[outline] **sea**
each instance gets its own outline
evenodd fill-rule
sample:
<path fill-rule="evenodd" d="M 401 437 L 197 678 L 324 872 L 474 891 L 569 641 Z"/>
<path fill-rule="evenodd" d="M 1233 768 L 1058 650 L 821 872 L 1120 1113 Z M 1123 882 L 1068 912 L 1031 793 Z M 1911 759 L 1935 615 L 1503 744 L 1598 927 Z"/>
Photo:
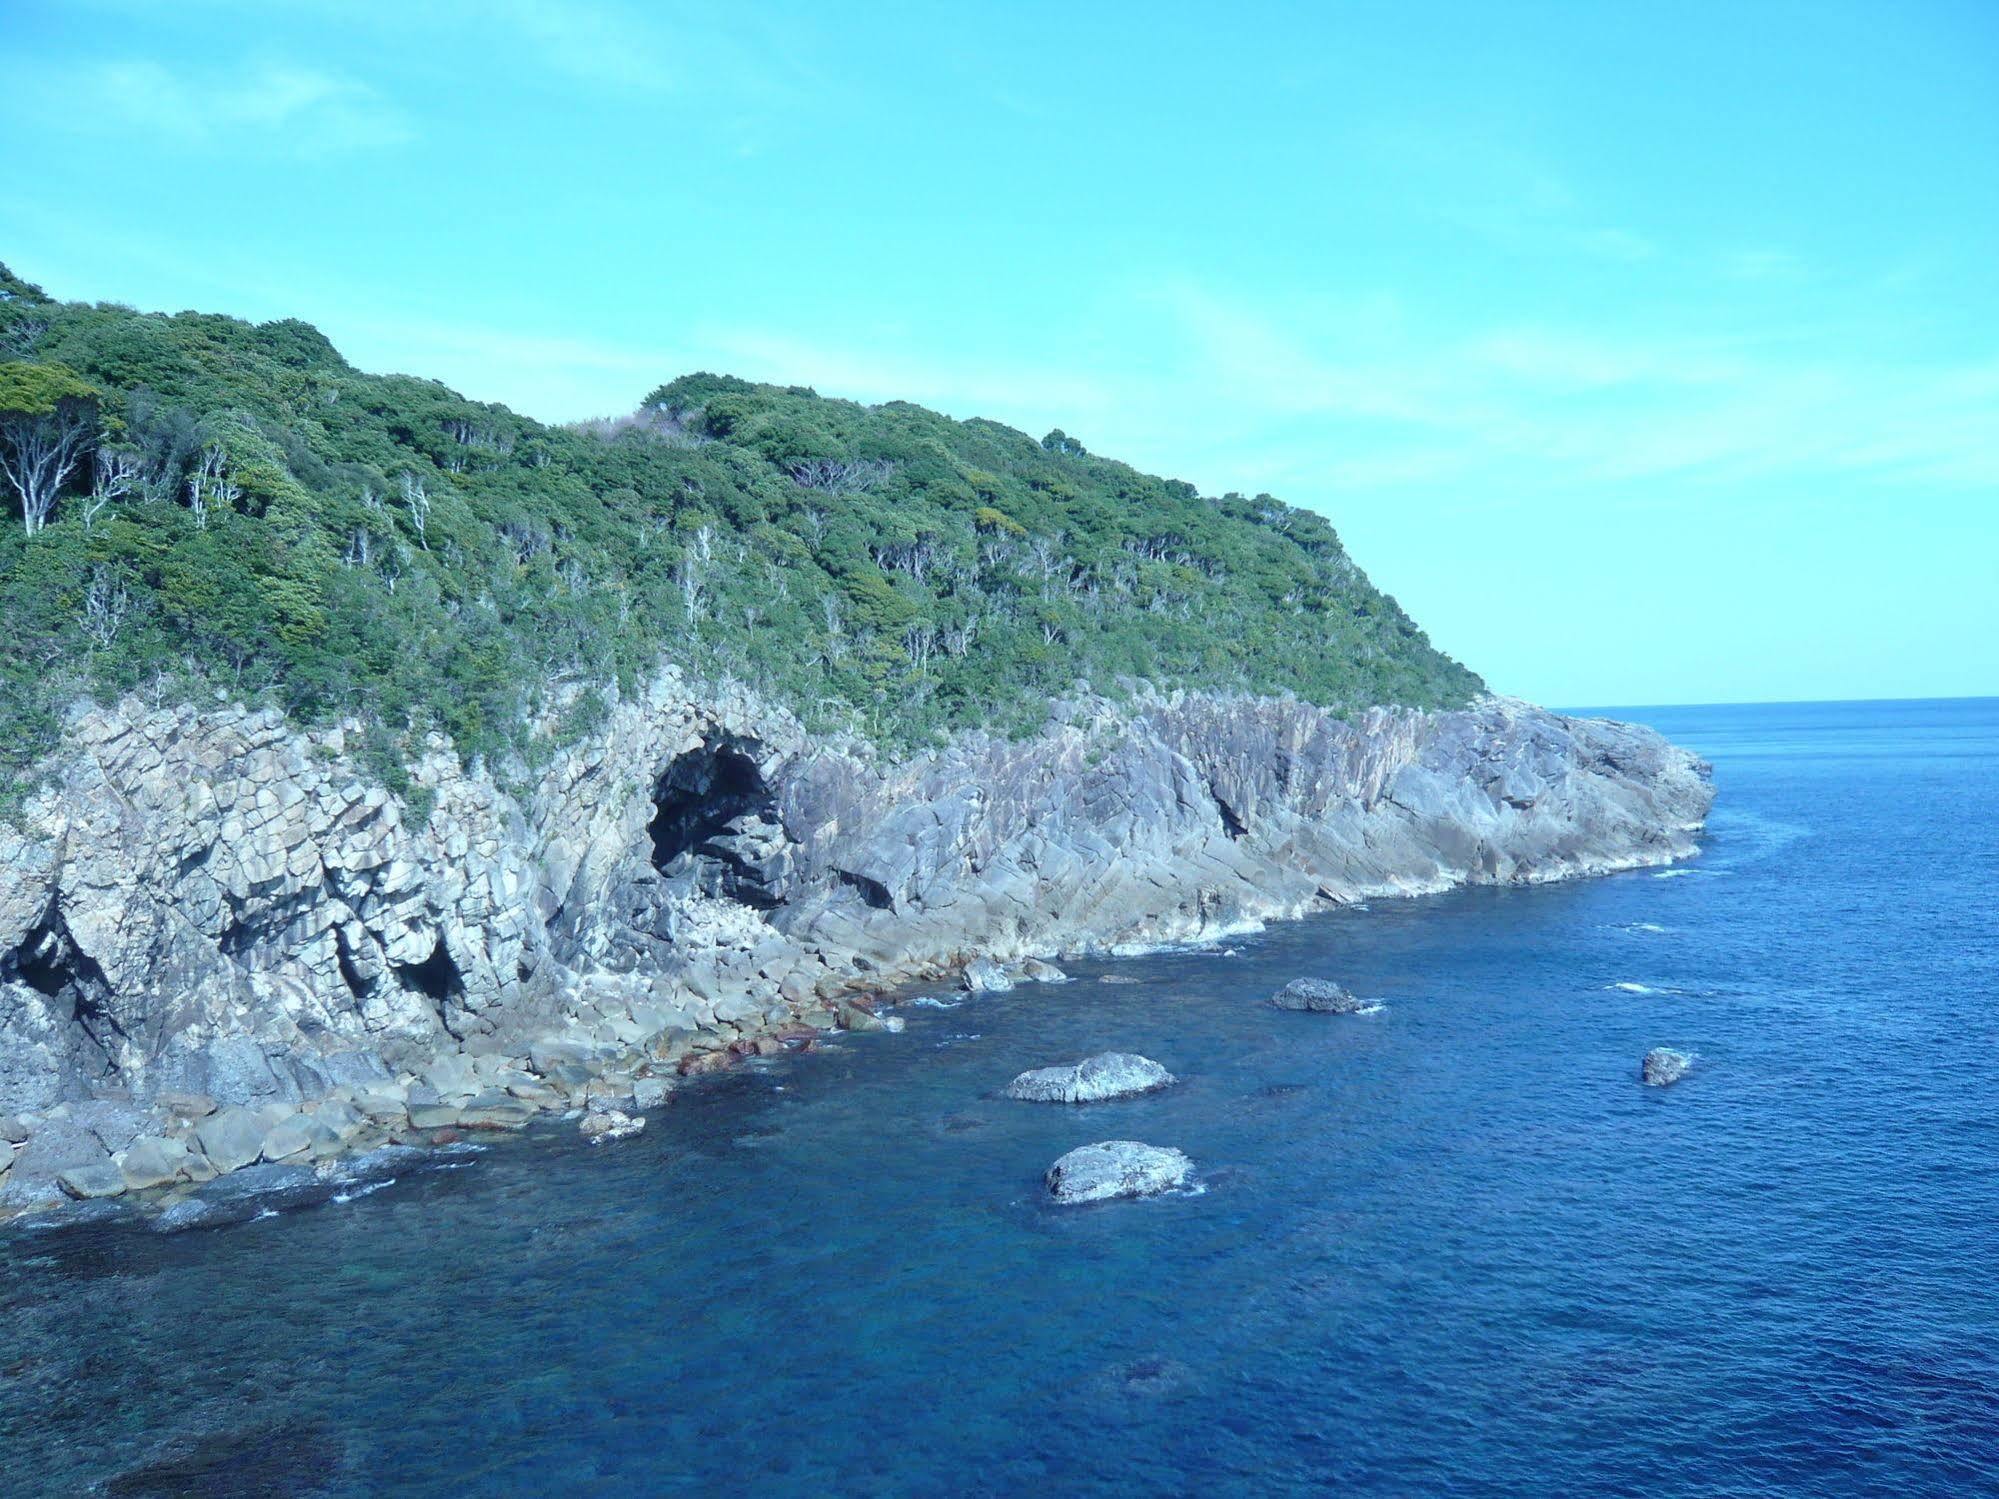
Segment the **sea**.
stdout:
<path fill-rule="evenodd" d="M 854 1035 L 685 1087 L 635 1140 L 592 1149 L 559 1125 L 469 1151 L 389 1160 L 335 1189 L 260 1199 L 173 1232 L 129 1218 L 0 1231 L 0 1492 L 25 1495 L 1258 1495 L 1966 1495 L 1999 1493 L 1999 699 L 1616 709 L 1711 758 L 1719 794 L 1700 856 L 1679 865 L 1556 884 L 1374 902 L 1195 949 L 1066 964 L 1074 981 L 975 997 L 919 990 L 901 1034 Z M 1055 1207 L 1041 1175 L 1068 1148 L 1109 1137 L 1180 1147 L 1198 1166 L 1189 1190 L 1142 1201 Z M 1110 1049 L 1143 1052 L 1180 1078 L 1158 1095 L 1082 1108 L 1006 1101 L 997 1091 L 1019 1071 Z M 1361 1016 L 1279 1012 L 1271 991 L 1303 974 L 1338 979 L 1377 1006 Z M 1655 1045 L 1692 1053 L 1691 1073 L 1669 1089 L 1641 1085 L 1639 1059 Z"/>

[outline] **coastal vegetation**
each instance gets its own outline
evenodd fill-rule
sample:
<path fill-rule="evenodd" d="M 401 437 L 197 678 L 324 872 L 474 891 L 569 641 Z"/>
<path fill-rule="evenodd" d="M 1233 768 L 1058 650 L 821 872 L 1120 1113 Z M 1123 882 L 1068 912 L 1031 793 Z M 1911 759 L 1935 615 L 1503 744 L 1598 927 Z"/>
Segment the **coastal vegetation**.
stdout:
<path fill-rule="evenodd" d="M 394 785 L 422 736 L 436 731 L 504 777 L 527 767 L 667 658 L 706 678 L 746 681 L 807 720 L 904 751 L 968 726 L 1023 733 L 1078 680 L 1112 693 L 1133 683 L 1285 692 L 1344 710 L 1376 703 L 1455 706 L 1480 691 L 1479 678 L 1446 656 L 1357 568 L 1324 518 L 1260 494 L 1212 496 L 1098 456 L 1059 429 L 1041 440 L 988 420 L 959 421 L 902 401 L 870 406 L 704 372 L 661 384 L 627 417 L 559 427 L 463 397 L 433 380 L 358 371 L 311 325 L 58 301 L 0 267 L 0 487 L 17 514 L 0 529 L 0 601 L 10 641 L 0 672 L 0 777 L 11 784 L 59 741 L 63 710 L 79 697 L 137 691 L 161 702 L 225 696 L 274 703 L 302 724 L 357 718 L 368 725 L 370 762 Z"/>

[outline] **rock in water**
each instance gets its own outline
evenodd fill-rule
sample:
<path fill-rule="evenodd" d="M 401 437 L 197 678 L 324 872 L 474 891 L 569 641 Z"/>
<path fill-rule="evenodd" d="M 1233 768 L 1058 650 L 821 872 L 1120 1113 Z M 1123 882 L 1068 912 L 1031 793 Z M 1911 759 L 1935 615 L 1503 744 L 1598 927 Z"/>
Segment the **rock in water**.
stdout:
<path fill-rule="evenodd" d="M 1051 1195 L 1060 1203 L 1079 1203 L 1149 1195 L 1184 1185 L 1192 1175 L 1193 1161 L 1179 1150 L 1131 1141 L 1112 1140 L 1079 1147 L 1055 1161 L 1044 1178 Z"/>
<path fill-rule="evenodd" d="M 1018 1100 L 1069 1103 L 1083 1103 L 1134 1096 L 1170 1086 L 1177 1080 L 1165 1067 L 1143 1056 L 1109 1051 L 1069 1066 L 1052 1066 L 1023 1072 L 1003 1089 L 1004 1096 Z"/>
<path fill-rule="evenodd" d="M 1365 1002 L 1340 985 L 1327 980 L 1312 978 L 1301 978 L 1292 981 L 1273 996 L 1272 1003 L 1280 1009 L 1330 1013 L 1355 1013 L 1365 1007 Z"/>
<path fill-rule="evenodd" d="M 966 964 L 963 973 L 964 988 L 974 993 L 1007 991 L 1014 987 L 1013 980 L 999 963 L 992 959 L 980 957 Z"/>
<path fill-rule="evenodd" d="M 626 1138 L 635 1135 L 644 1129 L 646 1122 L 643 1117 L 633 1117 L 619 1110 L 608 1110 L 603 1112 L 586 1114 L 579 1127 L 581 1133 L 588 1142 L 593 1145 Z"/>
<path fill-rule="evenodd" d="M 1646 1053 L 1641 1064 L 1641 1079 L 1646 1085 L 1660 1087 L 1671 1085 L 1684 1077 L 1691 1067 L 1693 1058 L 1691 1054 L 1664 1047 L 1657 1047 Z"/>
<path fill-rule="evenodd" d="M 1030 981 L 1040 983 L 1068 983 L 1068 975 L 1056 965 L 1040 959 L 1028 958 L 1021 966 L 1022 975 Z"/>

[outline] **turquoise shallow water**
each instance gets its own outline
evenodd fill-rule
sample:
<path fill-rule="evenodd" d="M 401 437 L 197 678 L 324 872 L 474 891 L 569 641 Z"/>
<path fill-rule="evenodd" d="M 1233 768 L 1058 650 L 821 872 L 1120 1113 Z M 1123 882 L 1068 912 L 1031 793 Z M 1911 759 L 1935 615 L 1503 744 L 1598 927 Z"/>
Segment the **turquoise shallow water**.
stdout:
<path fill-rule="evenodd" d="M 684 1090 L 636 1142 L 592 1151 L 555 1129 L 457 1160 L 408 1166 L 379 1191 L 227 1227 L 168 1235 L 117 1222 L 0 1238 L 0 1443 L 7 1493 L 645 1494 L 687 1492 L 950 1494 L 1354 1491 L 1387 1494 L 1958 1494 L 1999 1491 L 1999 702 L 1626 710 L 1714 759 L 1721 793 L 1706 854 L 1682 870 L 1392 903 L 1274 928 L 1228 952 L 1073 965 L 1077 983 L 906 1011 L 905 1035 L 858 1037 Z M 1113 1136 L 1181 1146 L 1201 1165 L 1199 1193 L 1061 1211 L 1041 1200 L 1039 1172 L 1070 1145 Z M 1114 1046 L 1146 1052 L 1185 1080 L 1165 1095 L 1079 1110 L 1003 1102 L 991 1092 L 1020 1069 Z M 1285 979 L 1327 973 L 1384 1003 L 1364 1018 L 1282 1014 L 1260 1002 Z M 1637 1058 L 1661 1042 L 1700 1054 L 1691 1078 L 1664 1092 L 1637 1085 Z"/>

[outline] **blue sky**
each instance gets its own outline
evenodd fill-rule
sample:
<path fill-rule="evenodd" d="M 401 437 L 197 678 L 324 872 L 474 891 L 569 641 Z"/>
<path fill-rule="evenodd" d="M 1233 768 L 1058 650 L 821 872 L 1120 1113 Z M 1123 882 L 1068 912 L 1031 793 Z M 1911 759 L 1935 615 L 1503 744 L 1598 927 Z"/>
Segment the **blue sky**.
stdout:
<path fill-rule="evenodd" d="M 1985 0 L 1706 4 L 1006 5 L 623 6 L 610 3 L 0 3 L 0 145 L 17 168 L 0 183 L 0 258 L 58 295 L 316 321 L 362 367 L 419 372 L 550 420 L 627 410 L 660 379 L 701 367 L 1073 432 L 1096 450 L 1219 490 L 1267 491 L 1326 512 L 1371 574 L 1497 688 L 1557 704 L 1999 693 L 1999 8 Z"/>

